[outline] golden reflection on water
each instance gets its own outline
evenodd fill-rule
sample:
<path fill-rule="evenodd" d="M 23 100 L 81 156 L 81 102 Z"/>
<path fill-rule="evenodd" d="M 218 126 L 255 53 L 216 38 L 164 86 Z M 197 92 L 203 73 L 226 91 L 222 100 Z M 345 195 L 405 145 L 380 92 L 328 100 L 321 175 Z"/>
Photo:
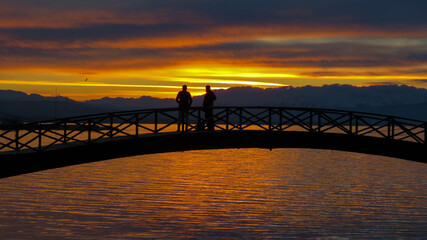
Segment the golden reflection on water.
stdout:
<path fill-rule="evenodd" d="M 326 238 L 330 237 L 374 239 L 396 237 L 419 237 L 426 234 L 427 167 L 423 164 L 383 157 L 323 150 L 277 149 L 272 151 L 260 149 L 229 149 L 225 150 L 194 151 L 137 156 L 69 167 L 9 178 L 0 180 L 1 193 L 0 202 L 0 239 L 17 237 L 23 239 L 31 237 L 38 239 L 82 239 L 105 238 L 115 239 L 152 238 L 170 239 L 177 238 L 255 239 L 264 238 Z"/>

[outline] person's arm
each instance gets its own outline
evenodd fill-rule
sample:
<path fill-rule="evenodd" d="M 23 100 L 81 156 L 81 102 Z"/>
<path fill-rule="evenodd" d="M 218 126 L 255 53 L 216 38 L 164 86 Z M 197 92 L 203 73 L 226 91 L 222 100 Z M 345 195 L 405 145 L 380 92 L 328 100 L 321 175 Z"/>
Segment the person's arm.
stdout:
<path fill-rule="evenodd" d="M 207 92 L 204 96 L 203 102 L 203 106 L 207 106 L 206 105 L 208 99 L 208 95 Z"/>
<path fill-rule="evenodd" d="M 188 93 L 189 95 L 189 106 L 193 105 L 192 104 L 192 97 L 190 93 Z"/>
<path fill-rule="evenodd" d="M 179 103 L 180 97 L 180 91 L 177 95 L 175 100 L 177 100 L 175 101 Z"/>

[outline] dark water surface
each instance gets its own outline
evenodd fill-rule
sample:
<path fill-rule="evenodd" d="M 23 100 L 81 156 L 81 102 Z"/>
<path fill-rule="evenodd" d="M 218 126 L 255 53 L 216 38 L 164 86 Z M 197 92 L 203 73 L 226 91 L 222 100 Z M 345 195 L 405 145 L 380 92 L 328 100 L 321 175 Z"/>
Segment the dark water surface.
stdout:
<path fill-rule="evenodd" d="M 0 239 L 226 239 L 427 239 L 427 165 L 398 159 L 335 151 L 294 149 L 278 149 L 271 151 L 259 149 L 194 151 L 140 156 L 118 159 L 39 172 L 0 180 Z"/>

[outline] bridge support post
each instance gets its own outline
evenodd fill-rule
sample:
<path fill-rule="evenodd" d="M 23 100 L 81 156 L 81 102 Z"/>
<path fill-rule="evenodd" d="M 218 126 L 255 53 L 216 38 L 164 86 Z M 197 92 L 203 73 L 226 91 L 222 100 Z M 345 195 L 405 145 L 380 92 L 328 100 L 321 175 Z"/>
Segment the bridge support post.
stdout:
<path fill-rule="evenodd" d="M 358 117 L 356 116 L 354 116 L 355 123 L 354 126 L 355 130 L 354 131 L 354 135 L 358 135 L 359 128 L 359 124 Z"/>
<path fill-rule="evenodd" d="M 67 143 L 67 124 L 68 123 L 64 122 L 64 125 L 63 132 L 64 130 L 63 135 L 63 142 L 66 143 Z"/>
<path fill-rule="evenodd" d="M 155 120 L 154 133 L 158 133 L 158 112 L 156 111 L 154 112 L 155 116 Z M 186 125 L 186 129 L 188 126 L 189 125 Z M 186 124 L 188 124 L 187 122 Z"/>
<path fill-rule="evenodd" d="M 109 137 L 112 138 L 113 136 L 113 115 L 111 114 L 109 114 L 110 126 Z"/>
<path fill-rule="evenodd" d="M 15 131 L 15 151 L 18 151 L 19 149 L 19 131 L 18 127 Z"/>
<path fill-rule="evenodd" d="M 91 120 L 89 119 L 87 123 L 88 123 L 88 144 L 92 143 L 91 142 L 91 126 L 92 128 L 91 124 Z"/>
<path fill-rule="evenodd" d="M 135 118 L 135 137 L 137 138 L 139 134 L 139 115 L 140 114 L 136 113 Z"/>
<path fill-rule="evenodd" d="M 227 106 L 226 111 L 226 129 L 228 132 L 229 128 L 229 109 Z"/>
<path fill-rule="evenodd" d="M 424 143 L 427 148 L 427 122 L 425 122 L 424 125 Z"/>
<path fill-rule="evenodd" d="M 394 139 L 394 120 L 391 118 L 389 117 L 387 118 L 388 122 L 388 135 L 387 137 L 392 140 Z"/>
<path fill-rule="evenodd" d="M 309 128 L 310 132 L 313 132 L 313 112 L 312 110 L 308 110 L 310 111 L 309 114 L 309 118 L 310 116 L 309 121 Z"/>
<path fill-rule="evenodd" d="M 39 125 L 38 134 L 38 151 L 41 152 L 42 150 L 42 127 L 43 126 Z"/>
<path fill-rule="evenodd" d="M 242 108 L 239 108 L 239 130 L 243 130 L 242 123 Z"/>

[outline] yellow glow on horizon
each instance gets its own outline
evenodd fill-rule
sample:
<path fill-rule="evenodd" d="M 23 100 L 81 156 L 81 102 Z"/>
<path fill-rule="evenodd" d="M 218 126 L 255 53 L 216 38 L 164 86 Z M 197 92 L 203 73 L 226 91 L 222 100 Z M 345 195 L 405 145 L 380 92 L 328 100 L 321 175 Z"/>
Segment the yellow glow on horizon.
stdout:
<path fill-rule="evenodd" d="M 232 67 L 234 68 L 228 67 L 210 67 L 206 68 L 198 67 L 192 67 L 188 68 L 184 68 L 178 69 L 178 73 L 190 74 L 193 76 L 199 76 L 222 77 L 247 78 L 260 78 L 258 79 L 266 78 L 264 79 L 276 78 L 280 79 L 285 78 L 294 78 L 301 77 L 295 74 L 285 73 L 276 73 L 272 70 L 274 69 L 255 67 Z"/>
<path fill-rule="evenodd" d="M 1 80 L 0 85 L 42 86 L 63 87 L 87 87 L 92 88 L 101 87 L 104 89 L 100 91 L 83 90 L 82 88 L 79 92 L 70 92 L 66 90 L 61 91 L 60 95 L 63 96 L 69 97 L 76 100 L 88 100 L 96 98 L 109 97 L 135 97 L 148 96 L 162 98 L 175 98 L 177 92 L 182 89 L 182 85 L 173 86 L 171 85 L 154 85 L 132 84 L 117 84 L 111 83 L 89 82 L 61 82 L 14 80 Z M 189 86 L 188 88 L 192 95 L 196 96 L 205 94 L 205 86 Z M 39 92 L 40 95 L 47 96 L 53 96 L 53 93 Z M 212 90 L 227 89 L 229 87 L 211 87 Z M 129 88 L 129 90 L 119 91 L 121 90 L 113 90 L 117 88 Z M 132 88 L 141 90 L 131 90 Z M 28 92 L 32 94 L 37 92 Z"/>
<path fill-rule="evenodd" d="M 57 95 L 65 96 L 78 101 L 82 101 L 89 100 L 98 99 L 106 97 L 115 98 L 119 97 L 124 98 L 139 98 L 143 96 L 147 96 L 164 99 L 169 98 L 174 98 L 177 94 L 178 91 L 154 91 L 156 92 L 150 91 L 145 91 L 141 90 L 139 91 L 135 91 L 129 90 L 131 91 L 110 91 L 106 92 L 92 93 L 89 95 L 85 93 L 65 93 L 67 94 L 60 93 Z M 49 97 L 56 96 L 52 94 L 48 94 L 44 93 L 45 94 L 39 94 L 43 96 Z M 193 94 L 193 91 L 190 92 L 194 95 L 192 96 L 198 96 Z M 201 92 L 199 89 L 196 93 Z M 204 95 L 205 92 L 203 91 Z"/>
<path fill-rule="evenodd" d="M 263 88 L 270 87 L 279 87 L 290 86 L 287 84 L 276 82 L 270 82 L 262 81 L 268 79 L 278 81 L 284 78 L 295 78 L 299 76 L 293 74 L 271 73 L 268 69 L 260 68 L 237 67 L 233 68 L 228 67 L 196 67 L 187 66 L 183 67 L 162 69 L 136 70 L 102 73 L 96 76 L 97 79 L 121 79 L 129 81 L 135 81 L 135 79 L 140 79 L 140 81 L 149 81 L 164 82 L 166 86 L 175 83 L 187 84 L 193 89 L 204 89 L 204 85 L 209 84 L 213 85 L 216 84 L 220 86 L 211 86 L 212 90 L 221 89 L 227 89 L 232 86 L 250 86 Z M 192 86 L 189 84 L 195 84 Z"/>
<path fill-rule="evenodd" d="M 344 68 L 331 68 L 327 70 L 316 68 L 280 68 L 256 66 L 205 65 L 197 64 L 145 69 L 131 69 L 87 70 L 86 74 L 81 70 L 67 71 L 63 69 L 30 69 L 19 71 L 9 69 L 0 72 L 0 87 L 30 93 L 45 95 L 51 95 L 58 89 L 61 95 L 78 100 L 86 100 L 98 97 L 133 97 L 148 96 L 162 98 L 175 98 L 177 92 L 181 90 L 183 83 L 187 85 L 189 90 L 193 96 L 205 94 L 205 85 L 209 84 L 213 90 L 226 89 L 231 87 L 248 86 L 262 88 L 273 88 L 290 86 L 299 87 L 307 85 L 321 86 L 328 84 L 348 84 L 356 86 L 364 86 L 392 82 L 403 84 L 417 85 L 417 87 L 426 87 L 420 83 L 410 82 L 415 79 L 427 79 L 427 76 L 419 75 L 402 75 L 394 74 L 386 68 L 375 68 L 375 74 L 370 75 L 366 69 Z M 84 82 L 86 78 L 90 79 Z"/>
<path fill-rule="evenodd" d="M 156 85 L 129 84 L 123 84 L 105 83 L 83 82 L 59 82 L 39 81 L 35 81 L 15 80 L 1 80 L 0 84 L 21 85 L 27 85 L 50 86 L 71 86 L 94 87 L 116 87 L 139 88 L 157 88 L 176 89 L 180 89 L 183 87 L 181 86 Z M 191 88 L 198 89 L 205 89 L 205 87 L 193 87 Z"/>
<path fill-rule="evenodd" d="M 240 86 L 250 86 L 263 88 L 270 87 L 277 87 L 290 86 L 287 84 L 277 82 L 286 78 L 297 78 L 301 76 L 289 73 L 272 72 L 273 69 L 257 67 L 240 67 L 208 66 L 204 67 L 196 66 L 183 66 L 179 67 L 162 69 L 156 69 L 140 71 L 120 72 L 108 76 L 119 78 L 142 78 L 165 82 L 176 82 L 199 85 L 212 84 Z M 268 82 L 264 80 L 274 80 Z M 211 89 L 215 89 L 213 85 Z"/>
<path fill-rule="evenodd" d="M 170 80 L 173 81 L 177 81 L 182 82 L 180 81 L 185 80 L 185 82 L 194 83 L 214 84 L 218 84 L 237 85 L 248 85 L 258 87 L 267 87 L 265 86 L 272 87 L 277 87 L 290 86 L 288 85 L 276 83 L 259 82 L 253 81 L 248 81 L 228 80 L 210 80 L 202 79 L 184 78 L 186 79 L 178 80 Z"/>

